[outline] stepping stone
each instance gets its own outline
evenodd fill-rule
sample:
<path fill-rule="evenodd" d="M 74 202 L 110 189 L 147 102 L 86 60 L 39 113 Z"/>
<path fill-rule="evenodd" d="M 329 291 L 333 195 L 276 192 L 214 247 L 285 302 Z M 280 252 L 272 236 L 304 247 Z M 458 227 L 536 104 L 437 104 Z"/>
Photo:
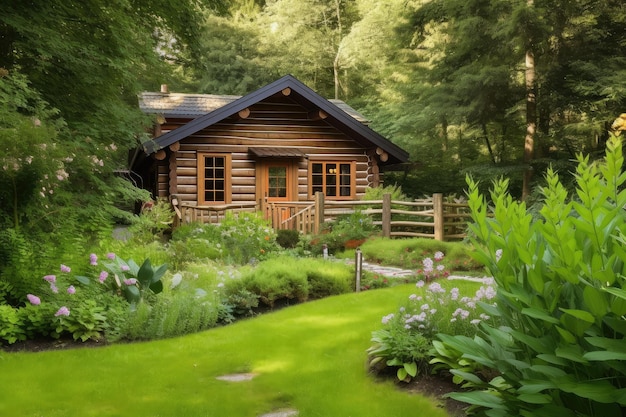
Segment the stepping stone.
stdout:
<path fill-rule="evenodd" d="M 259 416 L 262 417 L 291 417 L 296 416 L 300 413 L 297 410 L 293 409 L 282 409 L 284 410 L 279 410 L 266 414 Z"/>
<path fill-rule="evenodd" d="M 216 379 L 224 381 L 234 382 L 238 382 L 247 381 L 251 380 L 259 374 L 251 373 L 239 373 L 237 374 L 232 374 L 220 376 L 216 377 Z"/>

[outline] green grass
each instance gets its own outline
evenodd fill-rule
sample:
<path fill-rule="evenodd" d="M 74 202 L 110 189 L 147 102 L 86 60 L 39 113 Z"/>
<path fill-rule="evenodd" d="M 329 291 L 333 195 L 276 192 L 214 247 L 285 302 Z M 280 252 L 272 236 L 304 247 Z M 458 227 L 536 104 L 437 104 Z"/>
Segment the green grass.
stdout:
<path fill-rule="evenodd" d="M 381 317 L 395 310 L 415 289 L 413 284 L 388 289 L 338 296 L 303 304 L 224 327 L 178 338 L 152 342 L 37 353 L 0 353 L 0 416 L 86 417 L 93 416 L 170 416 L 253 417 L 283 407 L 295 407 L 302 417 L 397 417 L 423 415 L 431 417 L 447 416 L 445 412 L 432 401 L 421 396 L 408 394 L 397 389 L 392 382 L 378 382 L 368 375 L 365 350 L 370 346 L 371 331 L 380 327 Z M 217 376 L 238 372 L 259 373 L 252 381 L 234 383 L 217 380 Z"/>

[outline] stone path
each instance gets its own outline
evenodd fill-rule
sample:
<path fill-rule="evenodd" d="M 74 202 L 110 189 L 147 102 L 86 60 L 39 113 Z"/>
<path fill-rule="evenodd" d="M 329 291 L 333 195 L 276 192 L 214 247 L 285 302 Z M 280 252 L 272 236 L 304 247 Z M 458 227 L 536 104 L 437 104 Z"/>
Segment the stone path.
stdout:
<path fill-rule="evenodd" d="M 395 278 L 410 277 L 416 275 L 416 270 L 411 270 L 388 266 L 384 266 L 376 264 L 372 264 L 367 262 L 363 262 L 362 265 L 363 270 L 372 272 L 386 277 Z M 463 280 L 483 283 L 492 279 L 489 277 L 476 277 L 457 275 L 451 275 L 446 279 L 453 280 Z M 353 259 L 345 262 L 349 265 L 355 265 Z"/>
<path fill-rule="evenodd" d="M 223 381 L 232 382 L 240 382 L 249 381 L 259 375 L 255 373 L 236 373 L 216 377 L 216 379 Z M 282 408 L 273 411 L 269 413 L 258 416 L 260 417 L 294 417 L 299 414 L 298 410 L 289 408 Z"/>

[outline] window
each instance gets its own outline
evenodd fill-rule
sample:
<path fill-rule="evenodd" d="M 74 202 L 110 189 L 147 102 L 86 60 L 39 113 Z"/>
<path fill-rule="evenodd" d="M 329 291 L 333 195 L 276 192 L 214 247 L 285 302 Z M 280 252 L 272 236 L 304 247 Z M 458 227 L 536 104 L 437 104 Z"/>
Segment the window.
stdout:
<path fill-rule="evenodd" d="M 268 169 L 268 198 L 287 198 L 287 166 L 269 166 Z"/>
<path fill-rule="evenodd" d="M 226 203 L 230 203 L 230 188 L 231 156 L 223 154 L 198 154 L 198 204 Z"/>
<path fill-rule="evenodd" d="M 341 199 L 348 199 L 354 197 L 355 189 L 353 178 L 355 170 L 355 166 L 354 162 L 312 162 L 310 165 L 310 172 L 311 196 L 318 192 L 323 192 L 326 197 Z"/>

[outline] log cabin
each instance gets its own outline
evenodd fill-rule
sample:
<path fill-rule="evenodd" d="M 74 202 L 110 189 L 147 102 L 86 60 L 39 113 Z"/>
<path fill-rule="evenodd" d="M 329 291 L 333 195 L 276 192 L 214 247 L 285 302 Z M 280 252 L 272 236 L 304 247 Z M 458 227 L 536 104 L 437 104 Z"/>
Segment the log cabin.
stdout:
<path fill-rule="evenodd" d="M 180 206 L 232 208 L 252 207 L 258 210 L 269 203 L 286 202 L 311 202 L 319 192 L 328 200 L 356 200 L 363 196 L 367 188 L 381 185 L 383 167 L 407 162 L 408 153 L 370 128 L 366 118 L 342 101 L 325 99 L 290 74 L 243 97 L 218 95 L 170 93 L 164 85 L 160 92 L 143 92 L 139 98 L 140 110 L 156 118 L 151 139 L 143 144 L 143 149 L 131 164 L 133 171 L 141 174 L 144 186 L 158 198 L 168 198 Z"/>

